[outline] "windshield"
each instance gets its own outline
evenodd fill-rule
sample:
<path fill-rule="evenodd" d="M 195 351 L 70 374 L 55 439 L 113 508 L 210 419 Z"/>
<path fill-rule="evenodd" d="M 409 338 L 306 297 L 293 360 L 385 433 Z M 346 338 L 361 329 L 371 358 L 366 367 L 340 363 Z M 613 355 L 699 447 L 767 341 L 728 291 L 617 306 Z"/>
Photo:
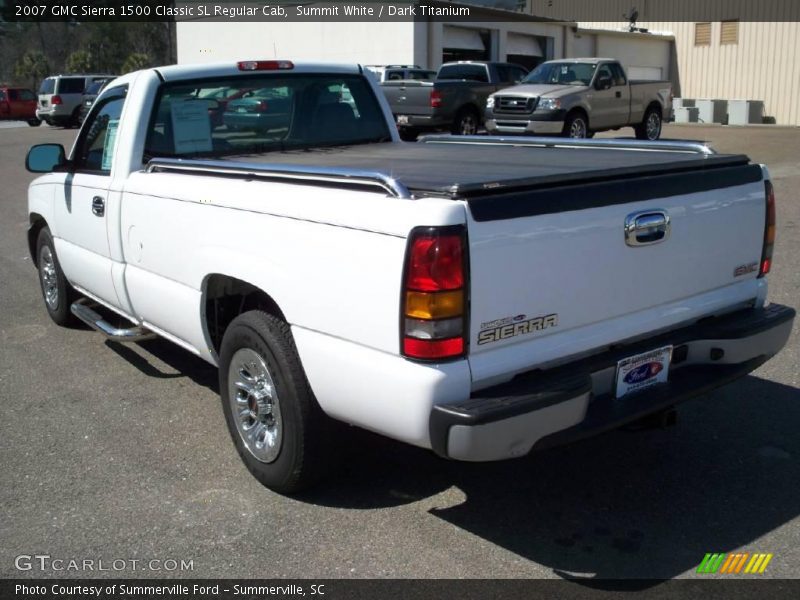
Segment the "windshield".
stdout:
<path fill-rule="evenodd" d="M 549 62 L 541 65 L 535 69 L 523 79 L 522 83 L 547 84 L 558 84 L 567 85 L 586 86 L 590 85 L 593 76 L 596 69 L 597 65 L 592 63 Z"/>
<path fill-rule="evenodd" d="M 391 141 L 391 136 L 379 103 L 364 76 L 335 74 L 321 75 L 280 74 L 232 77 L 188 83 L 180 82 L 163 85 L 150 125 L 144 159 L 156 157 L 218 157 L 327 146 L 350 145 Z"/>

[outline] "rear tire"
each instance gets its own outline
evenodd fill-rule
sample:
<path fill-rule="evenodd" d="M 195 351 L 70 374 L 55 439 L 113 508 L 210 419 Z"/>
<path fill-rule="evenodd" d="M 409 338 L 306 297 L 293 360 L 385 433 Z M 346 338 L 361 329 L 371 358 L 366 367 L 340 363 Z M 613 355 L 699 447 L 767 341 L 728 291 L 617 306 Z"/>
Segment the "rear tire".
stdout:
<path fill-rule="evenodd" d="M 410 128 L 400 128 L 398 131 L 400 139 L 404 141 L 412 142 L 416 140 L 419 134 L 418 130 Z"/>
<path fill-rule="evenodd" d="M 637 139 L 644 140 L 655 141 L 660 138 L 662 130 L 662 117 L 660 111 L 653 107 L 649 107 L 645 113 L 642 123 L 634 127 Z"/>
<path fill-rule="evenodd" d="M 67 128 L 79 128 L 81 124 L 80 113 L 80 105 L 73 112 L 68 121 L 66 125 Z"/>
<path fill-rule="evenodd" d="M 34 119 L 28 119 L 27 121 L 28 125 L 32 127 L 36 127 L 40 126 L 42 122 L 41 120 L 37 118 L 32 118 Z"/>
<path fill-rule="evenodd" d="M 37 240 L 37 261 L 40 285 L 46 309 L 51 319 L 59 326 L 67 326 L 77 321 L 71 312 L 71 305 L 77 297 L 77 294 L 66 279 L 60 266 L 51 234 L 48 228 L 44 227 L 39 233 Z"/>
<path fill-rule="evenodd" d="M 470 107 L 463 107 L 458 113 L 451 129 L 452 134 L 457 135 L 473 135 L 477 134 L 478 129 L 480 122 L 480 118 L 476 110 Z"/>
<path fill-rule="evenodd" d="M 229 431 L 238 453 L 250 472 L 265 486 L 279 493 L 291 494 L 310 487 L 329 471 L 333 449 L 330 440 L 334 422 L 321 411 L 306 378 L 288 324 L 268 313 L 253 310 L 242 314 L 233 320 L 226 330 L 221 344 L 219 375 L 221 401 Z"/>

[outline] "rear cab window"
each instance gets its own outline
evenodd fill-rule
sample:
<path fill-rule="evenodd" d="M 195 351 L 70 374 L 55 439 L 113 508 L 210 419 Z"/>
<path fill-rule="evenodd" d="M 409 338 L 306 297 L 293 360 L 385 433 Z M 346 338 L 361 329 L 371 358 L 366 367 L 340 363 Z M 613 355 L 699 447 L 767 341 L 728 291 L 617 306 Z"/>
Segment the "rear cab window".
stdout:
<path fill-rule="evenodd" d="M 270 152 L 391 141 L 391 136 L 379 104 L 365 76 L 353 74 L 280 74 L 232 77 L 162 84 L 150 120 L 142 162 L 159 157 L 206 157 L 244 156 Z"/>
<path fill-rule="evenodd" d="M 441 67 L 437 75 L 437 79 L 444 80 L 465 80 L 481 82 L 488 82 L 488 73 L 485 65 L 459 64 L 445 65 Z"/>

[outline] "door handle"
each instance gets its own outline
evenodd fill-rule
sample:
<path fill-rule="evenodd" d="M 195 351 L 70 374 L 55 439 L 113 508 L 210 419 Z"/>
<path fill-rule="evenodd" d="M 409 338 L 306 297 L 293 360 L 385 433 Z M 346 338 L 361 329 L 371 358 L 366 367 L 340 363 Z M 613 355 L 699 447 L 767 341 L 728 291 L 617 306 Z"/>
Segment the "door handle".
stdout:
<path fill-rule="evenodd" d="M 624 226 L 625 242 L 630 247 L 643 246 L 655 244 L 666 240 L 669 236 L 671 228 L 671 221 L 669 216 L 665 210 L 650 210 L 630 214 L 626 217 Z"/>
<path fill-rule="evenodd" d="M 99 196 L 94 196 L 92 200 L 92 210 L 93 214 L 100 217 L 104 216 L 105 207 L 105 203 L 103 198 Z"/>
<path fill-rule="evenodd" d="M 619 91 L 618 90 L 615 94 L 616 98 L 621 98 L 621 92 Z"/>

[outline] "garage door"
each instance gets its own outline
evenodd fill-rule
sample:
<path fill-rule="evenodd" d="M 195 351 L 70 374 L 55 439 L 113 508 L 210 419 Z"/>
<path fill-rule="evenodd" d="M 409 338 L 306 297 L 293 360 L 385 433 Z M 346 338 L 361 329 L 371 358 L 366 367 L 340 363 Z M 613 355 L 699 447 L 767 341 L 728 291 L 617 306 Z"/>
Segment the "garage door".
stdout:
<path fill-rule="evenodd" d="M 541 45 L 535 37 L 527 35 L 512 33 L 507 33 L 506 53 L 510 55 L 519 55 L 526 56 L 543 57 L 544 55 Z"/>
<path fill-rule="evenodd" d="M 655 81 L 663 79 L 661 67 L 650 67 L 632 66 L 627 68 L 629 78 L 633 80 L 644 80 Z"/>
<path fill-rule="evenodd" d="M 443 34 L 443 47 L 456 49 L 485 51 L 485 47 L 478 30 L 466 28 L 449 26 L 445 26 Z"/>

